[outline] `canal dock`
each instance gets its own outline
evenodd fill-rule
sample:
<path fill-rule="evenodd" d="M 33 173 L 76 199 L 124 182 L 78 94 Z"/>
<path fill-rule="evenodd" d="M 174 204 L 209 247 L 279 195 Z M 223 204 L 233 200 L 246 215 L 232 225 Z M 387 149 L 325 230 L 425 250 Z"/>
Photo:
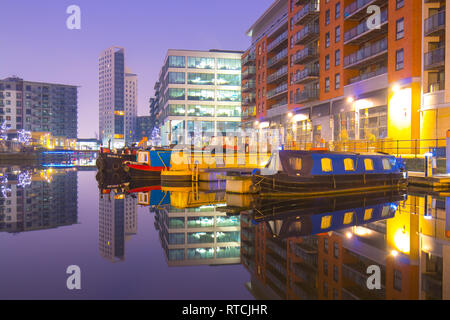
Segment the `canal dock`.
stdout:
<path fill-rule="evenodd" d="M 429 176 L 425 176 L 425 172 L 408 172 L 408 184 L 414 186 L 424 187 L 442 190 L 443 189 L 450 189 L 450 174 L 441 174 Z"/>

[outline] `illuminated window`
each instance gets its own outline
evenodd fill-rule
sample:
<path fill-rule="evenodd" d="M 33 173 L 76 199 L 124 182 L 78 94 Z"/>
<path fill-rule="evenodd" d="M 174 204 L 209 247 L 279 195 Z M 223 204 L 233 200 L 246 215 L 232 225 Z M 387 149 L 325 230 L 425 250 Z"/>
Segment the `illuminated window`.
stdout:
<path fill-rule="evenodd" d="M 333 171 L 332 164 L 332 160 L 328 158 L 322 158 L 321 161 L 322 167 L 322 171 L 325 172 L 331 172 Z"/>
<path fill-rule="evenodd" d="M 321 225 L 321 229 L 327 229 L 331 227 L 331 223 L 332 217 L 330 214 L 330 216 L 326 216 L 322 217 Z"/>
<path fill-rule="evenodd" d="M 373 160 L 368 158 L 367 158 L 363 160 L 365 161 L 364 162 L 366 171 L 373 171 L 374 169 L 373 164 Z"/>
<path fill-rule="evenodd" d="M 391 167 L 390 160 L 386 158 L 382 160 L 383 168 L 385 170 L 391 170 Z"/>
<path fill-rule="evenodd" d="M 289 158 L 289 163 L 291 167 L 295 170 L 300 171 L 302 167 L 302 163 L 301 158 L 291 158 L 290 160 Z"/>
<path fill-rule="evenodd" d="M 349 158 L 348 158 L 344 159 L 345 172 L 346 171 L 355 171 L 354 163 L 353 159 Z"/>
<path fill-rule="evenodd" d="M 344 219 L 344 224 L 350 224 L 353 220 L 353 218 L 354 212 L 347 212 L 346 214 L 345 212 Z"/>
<path fill-rule="evenodd" d="M 371 207 L 370 209 L 366 209 L 364 214 L 364 218 L 365 222 L 366 220 L 370 220 L 372 217 L 373 213 L 373 209 Z"/>

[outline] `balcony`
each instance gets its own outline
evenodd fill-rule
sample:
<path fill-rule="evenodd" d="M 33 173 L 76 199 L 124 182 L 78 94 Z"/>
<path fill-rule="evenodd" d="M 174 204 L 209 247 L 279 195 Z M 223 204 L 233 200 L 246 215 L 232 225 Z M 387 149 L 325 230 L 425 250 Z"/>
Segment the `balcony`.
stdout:
<path fill-rule="evenodd" d="M 365 42 L 374 37 L 380 34 L 387 33 L 388 19 L 388 13 L 386 9 L 385 11 L 381 12 L 380 23 L 380 29 L 369 29 L 367 25 L 367 21 L 364 20 L 357 26 L 344 33 L 344 44 L 358 45 Z"/>
<path fill-rule="evenodd" d="M 278 102 L 270 106 L 271 109 L 274 109 L 282 106 L 286 106 L 288 103 L 287 99 L 283 99 Z"/>
<path fill-rule="evenodd" d="M 428 84 L 427 91 L 424 93 L 433 93 L 439 91 L 445 90 L 445 81 L 442 80 L 437 82 L 431 83 Z"/>
<path fill-rule="evenodd" d="M 433 70 L 440 69 L 444 68 L 445 60 L 445 47 L 442 47 L 435 49 L 424 54 L 424 69 L 427 70 Z"/>
<path fill-rule="evenodd" d="M 269 44 L 268 44 L 267 48 L 267 52 L 271 52 L 281 48 L 282 48 L 284 44 L 286 48 L 287 47 L 288 37 L 288 31 L 285 31 Z"/>
<path fill-rule="evenodd" d="M 286 65 L 284 65 L 274 73 L 270 74 L 267 78 L 267 83 L 276 83 L 281 81 L 285 79 L 288 73 L 288 66 Z"/>
<path fill-rule="evenodd" d="M 242 105 L 245 106 L 250 106 L 255 104 L 256 103 L 256 99 L 254 95 L 252 95 L 242 99 Z"/>
<path fill-rule="evenodd" d="M 254 65 L 256 60 L 256 53 L 254 52 L 252 52 L 250 53 L 242 59 L 242 64 L 243 66 Z"/>
<path fill-rule="evenodd" d="M 313 81 L 318 80 L 319 74 L 319 68 L 316 64 L 316 66 L 308 66 L 303 69 L 303 70 L 298 72 L 294 74 L 293 78 L 293 82 L 296 84 L 302 84 Z"/>
<path fill-rule="evenodd" d="M 357 0 L 346 7 L 345 6 L 344 13 L 344 19 L 360 20 L 366 16 L 368 15 L 366 10 L 368 6 L 373 5 L 381 5 L 386 3 L 386 0 Z"/>
<path fill-rule="evenodd" d="M 361 74 L 358 76 L 349 79 L 348 85 L 349 85 L 362 81 L 387 73 L 387 69 L 385 66 L 374 71 L 366 73 Z"/>
<path fill-rule="evenodd" d="M 297 25 L 305 24 L 313 20 L 317 17 L 319 16 L 319 7 L 320 9 L 319 1 L 313 1 L 310 1 L 304 5 L 302 9 L 295 15 L 294 19 L 294 23 Z"/>
<path fill-rule="evenodd" d="M 295 2 L 296 6 L 299 6 L 304 5 L 310 1 L 311 0 L 298 0 Z"/>
<path fill-rule="evenodd" d="M 242 79 L 248 79 L 256 75 L 256 67 L 252 66 L 251 66 L 246 69 L 246 70 L 242 72 Z"/>
<path fill-rule="evenodd" d="M 267 92 L 267 99 L 270 99 L 281 96 L 282 95 L 287 94 L 288 89 L 288 85 L 289 84 L 285 83 L 281 85 L 272 90 Z"/>
<path fill-rule="evenodd" d="M 304 64 L 311 61 L 318 59 L 319 53 L 318 49 L 317 44 L 316 44 L 309 46 L 297 52 L 294 56 L 294 63 L 297 64 Z"/>
<path fill-rule="evenodd" d="M 252 91 L 256 89 L 256 81 L 249 81 L 245 83 L 242 86 L 242 90 L 243 92 L 247 92 Z"/>
<path fill-rule="evenodd" d="M 386 38 L 373 43 L 372 45 L 362 48 L 356 52 L 349 55 L 344 58 L 344 68 L 359 68 L 364 65 L 366 66 L 374 63 L 381 60 L 385 60 L 386 58 L 388 47 L 388 42 Z"/>
<path fill-rule="evenodd" d="M 319 89 L 317 88 L 312 88 L 308 89 L 304 89 L 300 94 L 296 94 L 294 99 L 296 104 L 301 104 L 310 101 L 317 100 L 319 97 Z"/>
<path fill-rule="evenodd" d="M 296 282 L 293 286 L 293 290 L 294 294 L 298 296 L 300 299 L 305 300 L 316 300 L 317 298 L 317 290 L 309 288 L 308 286 L 302 283 Z"/>
<path fill-rule="evenodd" d="M 426 19 L 424 22 L 424 35 L 427 36 L 438 36 L 445 32 L 445 10 L 442 10 Z"/>
<path fill-rule="evenodd" d="M 295 34 L 294 38 L 294 42 L 297 46 L 299 44 L 303 45 L 310 41 L 311 41 L 318 38 L 319 34 L 319 27 L 318 23 L 314 22 L 309 24 L 308 24 L 301 30 Z"/>
<path fill-rule="evenodd" d="M 286 48 L 281 51 L 275 56 L 267 61 L 267 67 L 270 68 L 274 68 L 282 64 L 287 62 L 288 52 L 288 48 Z"/>

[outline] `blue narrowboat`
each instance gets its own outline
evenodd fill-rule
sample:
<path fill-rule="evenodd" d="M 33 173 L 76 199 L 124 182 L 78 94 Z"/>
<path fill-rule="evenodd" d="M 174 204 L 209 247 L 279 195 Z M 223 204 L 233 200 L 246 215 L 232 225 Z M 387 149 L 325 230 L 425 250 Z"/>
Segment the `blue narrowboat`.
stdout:
<path fill-rule="evenodd" d="M 278 202 L 262 200 L 257 206 L 253 208 L 253 220 L 257 223 L 265 222 L 273 237 L 284 238 L 322 234 L 351 227 L 361 226 L 378 221 L 389 219 L 394 217 L 400 202 L 406 199 L 406 194 L 397 191 L 393 193 L 380 193 L 366 194 L 356 197 L 348 195 L 344 196 L 314 199 L 302 201 L 302 200 Z"/>
<path fill-rule="evenodd" d="M 266 167 L 260 170 L 255 170 L 252 176 L 252 184 L 249 191 L 262 195 L 287 196 L 303 196 L 335 193 L 360 192 L 390 188 L 400 188 L 406 186 L 406 172 L 402 161 L 391 155 L 380 153 L 363 154 L 359 153 L 348 153 L 324 151 L 279 151 L 272 154 Z"/>

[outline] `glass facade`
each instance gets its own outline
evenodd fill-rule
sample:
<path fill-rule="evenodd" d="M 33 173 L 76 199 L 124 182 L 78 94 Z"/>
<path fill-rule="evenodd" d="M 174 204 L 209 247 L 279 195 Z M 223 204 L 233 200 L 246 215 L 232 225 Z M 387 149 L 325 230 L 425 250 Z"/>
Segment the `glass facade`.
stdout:
<path fill-rule="evenodd" d="M 218 247 L 216 250 L 216 258 L 230 258 L 239 257 L 240 255 L 240 246 L 235 246 L 237 247 Z"/>
<path fill-rule="evenodd" d="M 201 105 L 189 105 L 188 108 L 188 116 L 210 117 L 214 117 L 215 106 Z"/>
<path fill-rule="evenodd" d="M 168 92 L 168 96 L 170 100 L 185 100 L 185 89 L 181 88 L 169 88 Z"/>
<path fill-rule="evenodd" d="M 214 101 L 214 90 L 200 89 L 188 89 L 188 100 L 199 101 Z"/>
<path fill-rule="evenodd" d="M 183 72 L 169 72 L 169 76 L 168 74 L 169 80 L 169 84 L 185 84 L 185 73 Z"/>
<path fill-rule="evenodd" d="M 241 84 L 241 76 L 236 74 L 217 74 L 217 82 L 216 80 L 217 85 L 222 86 L 240 86 Z"/>
<path fill-rule="evenodd" d="M 185 57 L 183 56 L 169 56 L 168 61 L 168 67 L 171 68 L 185 68 Z"/>
<path fill-rule="evenodd" d="M 356 123 L 356 116 L 355 112 L 351 111 L 352 112 L 346 112 L 334 115 L 333 117 L 334 123 L 334 140 L 339 141 L 343 141 L 354 140 L 356 136 L 356 131 L 355 127 Z"/>
<path fill-rule="evenodd" d="M 365 139 L 370 140 L 387 138 L 387 106 L 381 106 L 377 107 L 369 108 L 365 109 L 361 109 L 359 113 L 359 132 L 360 134 L 359 139 Z"/>
<path fill-rule="evenodd" d="M 214 69 L 215 67 L 215 59 L 213 58 L 192 57 L 188 57 L 188 68 L 201 69 Z"/>
<path fill-rule="evenodd" d="M 217 60 L 217 69 L 220 70 L 241 70 L 241 60 L 239 59 L 219 58 Z"/>
<path fill-rule="evenodd" d="M 210 259 L 214 258 L 214 248 L 189 248 L 187 251 L 188 259 L 192 260 L 193 259 Z"/>
<path fill-rule="evenodd" d="M 217 101 L 221 101 L 240 102 L 241 100 L 241 91 L 231 90 L 217 90 Z"/>
<path fill-rule="evenodd" d="M 214 74 L 210 73 L 188 73 L 188 84 L 197 85 L 214 85 Z"/>
<path fill-rule="evenodd" d="M 214 226 L 214 217 L 188 217 L 188 223 L 187 221 L 188 228 L 197 228 L 210 227 Z"/>
<path fill-rule="evenodd" d="M 188 233 L 187 236 L 187 243 L 189 244 L 193 244 L 204 243 L 202 244 L 210 243 L 214 243 L 214 233 L 212 232 L 197 232 L 193 233 Z M 184 233 L 183 236 L 184 238 Z"/>
<path fill-rule="evenodd" d="M 217 106 L 216 109 L 216 116 L 219 117 L 241 117 L 241 107 L 239 106 Z"/>
<path fill-rule="evenodd" d="M 216 226 L 219 227 L 229 227 L 240 226 L 240 217 L 238 216 L 219 216 L 221 217 L 217 217 Z"/>
<path fill-rule="evenodd" d="M 184 104 L 170 104 L 169 107 L 169 115 L 174 116 L 185 116 L 186 112 L 186 108 Z"/>
<path fill-rule="evenodd" d="M 216 232 L 216 241 L 220 243 L 229 242 L 240 242 L 240 232 L 236 231 L 231 231 L 233 232 Z"/>

